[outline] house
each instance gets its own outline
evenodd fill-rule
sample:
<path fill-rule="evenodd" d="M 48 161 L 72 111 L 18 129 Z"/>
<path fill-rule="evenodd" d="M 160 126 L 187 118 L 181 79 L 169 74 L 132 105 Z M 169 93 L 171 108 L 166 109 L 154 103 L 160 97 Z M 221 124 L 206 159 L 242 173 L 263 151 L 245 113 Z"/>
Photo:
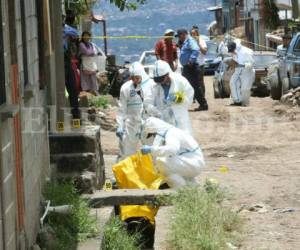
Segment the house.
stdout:
<path fill-rule="evenodd" d="M 64 90 L 64 81 L 62 37 L 61 3 L 57 1 L 45 0 L 1 0 L 0 5 L 0 61 L 0 250 L 28 249 L 35 243 L 41 214 L 41 197 L 42 187 L 49 174 L 49 154 L 48 129 L 55 129 L 57 116 L 61 116 L 56 107 L 63 104 L 64 98 L 57 98 Z"/>

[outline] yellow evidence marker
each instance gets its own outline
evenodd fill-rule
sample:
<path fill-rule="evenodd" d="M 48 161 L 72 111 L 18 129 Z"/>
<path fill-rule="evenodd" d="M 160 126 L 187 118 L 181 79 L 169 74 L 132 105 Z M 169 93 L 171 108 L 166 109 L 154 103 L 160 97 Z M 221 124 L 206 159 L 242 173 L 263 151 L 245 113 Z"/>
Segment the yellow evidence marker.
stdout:
<path fill-rule="evenodd" d="M 81 127 L 80 119 L 72 119 L 72 127 L 78 129 Z"/>
<path fill-rule="evenodd" d="M 112 183 L 110 179 L 106 179 L 104 186 L 103 190 L 104 189 L 106 191 L 112 191 Z"/>
<path fill-rule="evenodd" d="M 64 131 L 64 122 L 57 122 L 57 131 L 62 132 Z"/>

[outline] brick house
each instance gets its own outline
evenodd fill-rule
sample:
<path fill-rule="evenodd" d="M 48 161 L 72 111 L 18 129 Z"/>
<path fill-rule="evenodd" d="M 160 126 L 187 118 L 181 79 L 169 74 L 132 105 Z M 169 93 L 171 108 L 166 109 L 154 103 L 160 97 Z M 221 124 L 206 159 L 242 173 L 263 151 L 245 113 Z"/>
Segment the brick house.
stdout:
<path fill-rule="evenodd" d="M 39 219 L 41 215 L 41 192 L 43 184 L 49 174 L 49 155 L 48 128 L 55 128 L 56 120 L 56 108 L 59 101 L 57 97 L 60 90 L 64 89 L 63 53 L 61 32 L 62 24 L 61 1 L 39 0 L 0 0 L 0 54 L 0 250 L 29 249 L 35 242 L 37 233 L 39 229 Z M 49 112 L 48 106 L 53 106 L 55 111 Z"/>

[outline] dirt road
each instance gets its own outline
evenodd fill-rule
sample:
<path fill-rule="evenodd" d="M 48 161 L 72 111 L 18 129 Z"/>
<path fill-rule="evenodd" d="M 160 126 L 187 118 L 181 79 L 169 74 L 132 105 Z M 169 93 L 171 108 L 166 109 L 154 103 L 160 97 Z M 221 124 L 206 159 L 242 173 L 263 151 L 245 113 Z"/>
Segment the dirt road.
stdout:
<path fill-rule="evenodd" d="M 251 98 L 250 107 L 229 107 L 230 99 L 217 100 L 213 98 L 212 77 L 206 77 L 207 94 L 210 110 L 206 112 L 190 112 L 195 136 L 203 148 L 207 165 L 199 179 L 201 183 L 207 178 L 216 178 L 222 186 L 228 190 L 231 198 L 230 202 L 234 208 L 238 210 L 245 219 L 245 236 L 240 249 L 250 249 L 295 250 L 300 249 L 300 144 L 300 109 L 293 110 L 277 103 L 269 98 Z M 104 132 L 102 135 L 103 147 L 107 154 L 114 154 L 117 150 L 117 141 L 112 133 Z M 225 166 L 230 170 L 226 173 L 221 173 L 220 167 Z"/>

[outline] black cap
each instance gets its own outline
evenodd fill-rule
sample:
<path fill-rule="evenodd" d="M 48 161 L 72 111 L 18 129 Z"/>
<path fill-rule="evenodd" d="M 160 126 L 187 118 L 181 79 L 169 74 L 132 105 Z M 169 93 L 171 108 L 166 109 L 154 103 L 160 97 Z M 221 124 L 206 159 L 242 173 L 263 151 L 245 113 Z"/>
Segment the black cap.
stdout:
<path fill-rule="evenodd" d="M 175 36 L 176 37 L 178 37 L 183 34 L 187 35 L 188 33 L 186 29 L 181 29 L 177 30 L 177 32 Z"/>
<path fill-rule="evenodd" d="M 231 41 L 232 42 L 229 42 L 227 46 L 229 54 L 230 53 L 231 53 L 235 51 L 236 47 L 236 43 Z"/>

